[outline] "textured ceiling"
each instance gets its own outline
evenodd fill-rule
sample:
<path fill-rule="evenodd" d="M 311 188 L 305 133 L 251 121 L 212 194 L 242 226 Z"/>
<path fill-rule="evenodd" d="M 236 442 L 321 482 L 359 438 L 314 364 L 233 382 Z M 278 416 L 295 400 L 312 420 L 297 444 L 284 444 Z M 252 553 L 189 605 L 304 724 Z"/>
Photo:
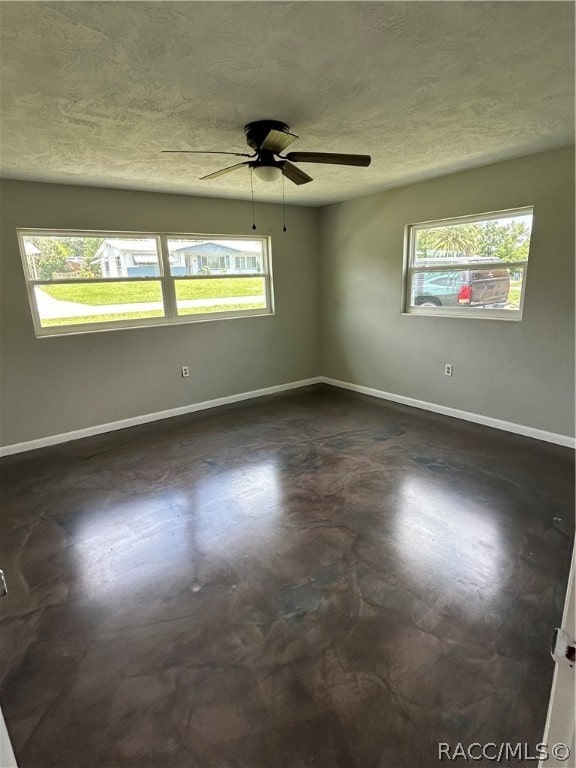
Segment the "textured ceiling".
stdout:
<path fill-rule="evenodd" d="M 574 4 L 565 2 L 1 2 L 1 172 L 3 177 L 185 193 L 217 197 L 250 198 L 250 175 L 246 169 L 206 182 L 197 177 L 235 162 L 233 157 L 160 155 L 161 148 L 247 151 L 242 127 L 248 121 L 269 118 L 285 121 L 300 138 L 290 150 L 370 153 L 374 159 L 369 169 L 301 164 L 315 182 L 298 187 L 286 182 L 286 202 L 310 205 L 324 204 L 458 170 L 574 142 Z M 281 201 L 282 181 L 269 184 L 254 180 L 255 199 Z"/>

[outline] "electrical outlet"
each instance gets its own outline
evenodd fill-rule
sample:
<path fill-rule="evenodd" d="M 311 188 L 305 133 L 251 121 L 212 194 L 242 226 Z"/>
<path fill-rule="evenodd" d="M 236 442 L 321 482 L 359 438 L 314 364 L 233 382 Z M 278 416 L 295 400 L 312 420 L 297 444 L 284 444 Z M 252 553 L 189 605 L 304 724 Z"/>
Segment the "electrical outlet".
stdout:
<path fill-rule="evenodd" d="M 444 375 L 449 377 L 453 376 L 453 364 L 447 363 L 444 366 Z"/>
<path fill-rule="evenodd" d="M 182 365 L 181 370 L 181 374 L 183 378 L 189 377 L 190 373 L 189 368 L 190 367 L 186 365 Z"/>

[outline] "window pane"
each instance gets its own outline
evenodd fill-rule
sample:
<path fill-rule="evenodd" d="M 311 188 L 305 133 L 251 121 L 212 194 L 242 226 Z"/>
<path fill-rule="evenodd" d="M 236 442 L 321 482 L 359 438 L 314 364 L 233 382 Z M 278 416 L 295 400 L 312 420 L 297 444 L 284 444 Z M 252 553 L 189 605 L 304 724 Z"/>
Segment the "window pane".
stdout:
<path fill-rule="evenodd" d="M 261 273 L 265 271 L 263 242 L 257 240 L 235 239 L 217 239 L 209 240 L 197 238 L 170 238 L 168 242 L 171 275 L 176 276 L 209 275 L 227 275 Z"/>
<path fill-rule="evenodd" d="M 160 281 L 140 281 L 97 283 L 77 283 L 34 286 L 36 302 L 42 328 L 90 323 L 104 323 L 160 317 L 164 317 L 161 286 Z"/>
<path fill-rule="evenodd" d="M 36 280 L 95 279 L 122 277 L 153 277 L 162 274 L 156 238 L 120 237 L 59 236 L 26 235 L 23 238 L 28 278 Z"/>
<path fill-rule="evenodd" d="M 418 307 L 420 314 L 437 314 L 482 317 L 490 316 L 517 320 L 521 319 L 533 216 L 533 208 L 527 208 L 488 214 L 481 216 L 473 215 L 456 220 L 437 221 L 412 225 L 410 229 L 405 312 Z"/>
<path fill-rule="evenodd" d="M 487 261 L 499 261 L 510 262 L 527 260 L 528 256 L 533 215 L 529 213 L 515 215 L 443 226 L 434 226 L 415 229 L 415 239 L 414 264 L 457 264 Z"/>
<path fill-rule="evenodd" d="M 265 277 L 239 277 L 218 279 L 175 280 L 177 307 L 179 315 L 244 311 L 266 308 L 266 294 Z"/>
<path fill-rule="evenodd" d="M 524 278 L 524 267 L 492 269 L 465 268 L 442 271 L 415 270 L 412 276 L 410 307 L 425 307 L 433 310 L 437 308 L 483 309 L 490 310 L 519 310 Z"/>

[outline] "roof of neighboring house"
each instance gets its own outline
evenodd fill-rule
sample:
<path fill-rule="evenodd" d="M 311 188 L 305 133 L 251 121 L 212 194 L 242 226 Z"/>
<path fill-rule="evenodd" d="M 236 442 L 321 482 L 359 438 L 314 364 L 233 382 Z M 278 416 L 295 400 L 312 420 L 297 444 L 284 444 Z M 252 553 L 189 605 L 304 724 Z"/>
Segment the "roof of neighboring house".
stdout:
<path fill-rule="evenodd" d="M 157 248 L 155 240 L 149 238 L 145 239 L 105 239 L 100 248 L 102 248 L 106 245 L 110 245 L 120 250 L 132 252 L 155 252 Z"/>
<path fill-rule="evenodd" d="M 111 254 L 103 255 L 107 247 L 111 246 L 119 251 L 145 253 L 155 254 L 157 249 L 156 241 L 150 238 L 142 239 L 130 238 L 132 239 L 118 238 L 105 238 L 94 255 L 94 263 L 100 263 L 107 260 Z"/>
<path fill-rule="evenodd" d="M 212 240 L 200 243 L 196 243 L 193 245 L 187 245 L 172 249 L 176 252 L 181 253 L 204 255 L 202 254 L 223 255 L 233 255 L 243 252 L 239 249 L 230 247 L 219 243 L 214 243 Z"/>
<path fill-rule="evenodd" d="M 248 240 L 242 243 L 242 249 L 235 248 L 223 242 L 215 242 L 210 240 L 202 241 L 188 241 L 184 240 L 180 241 L 175 240 L 170 250 L 174 253 L 230 255 L 245 254 L 260 254 L 260 243 Z M 126 253 L 155 254 L 157 249 L 156 242 L 152 238 L 142 239 L 108 238 L 103 241 L 95 255 L 97 257 L 95 261 L 101 261 L 109 256 L 101 256 L 108 245 Z M 174 247 L 179 241 L 181 245 Z"/>

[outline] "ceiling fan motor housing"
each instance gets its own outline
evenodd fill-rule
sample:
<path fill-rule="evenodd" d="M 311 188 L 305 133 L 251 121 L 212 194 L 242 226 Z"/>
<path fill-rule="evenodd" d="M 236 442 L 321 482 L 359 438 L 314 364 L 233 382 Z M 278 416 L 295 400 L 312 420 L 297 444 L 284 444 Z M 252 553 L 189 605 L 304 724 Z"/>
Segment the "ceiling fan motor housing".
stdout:
<path fill-rule="evenodd" d="M 289 132 L 288 126 L 283 122 L 271 120 L 262 120 L 248 123 L 244 127 L 244 131 L 246 135 L 247 143 L 250 147 L 258 152 L 261 150 L 261 145 L 271 130 L 274 130 L 285 133 Z"/>
<path fill-rule="evenodd" d="M 276 167 L 281 168 L 284 164 L 285 161 L 276 160 L 273 152 L 268 151 L 264 150 L 260 150 L 257 159 L 248 163 L 249 167 L 255 168 L 264 166 L 267 167 Z"/>

